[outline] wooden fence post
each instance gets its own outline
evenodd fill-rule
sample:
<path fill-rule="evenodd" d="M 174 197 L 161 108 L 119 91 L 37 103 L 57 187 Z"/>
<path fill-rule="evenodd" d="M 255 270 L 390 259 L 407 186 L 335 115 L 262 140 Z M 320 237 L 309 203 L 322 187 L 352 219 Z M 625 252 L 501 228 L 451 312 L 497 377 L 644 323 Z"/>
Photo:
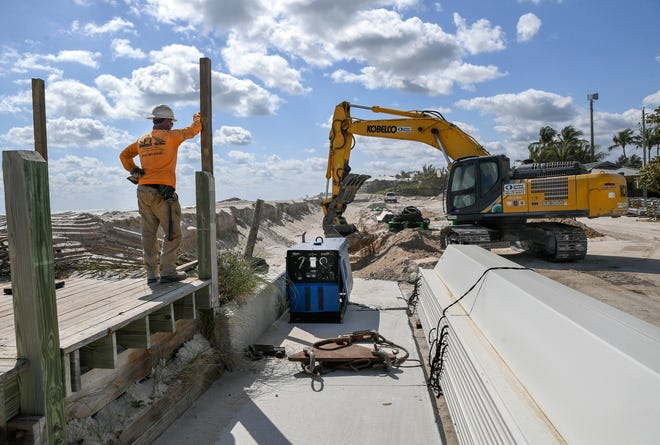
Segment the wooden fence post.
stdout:
<path fill-rule="evenodd" d="M 47 163 L 39 153 L 34 151 L 3 151 L 3 172 L 5 188 L 5 203 L 6 209 L 17 349 L 17 357 L 28 360 L 29 366 L 19 377 L 20 411 L 22 415 L 45 416 L 46 439 L 49 444 L 66 444 L 66 420 L 64 408 L 65 393 L 56 304 L 48 171 Z"/>
<path fill-rule="evenodd" d="M 48 161 L 46 122 L 45 91 L 44 82 L 42 79 L 32 78 L 33 119 L 34 141 L 36 151 L 41 154 L 44 160 Z"/>
<path fill-rule="evenodd" d="M 200 111 L 203 128 L 200 136 L 201 146 L 201 157 L 202 171 L 209 172 L 213 175 L 213 151 L 212 140 L 213 136 L 212 123 L 212 78 L 211 61 L 207 58 L 200 58 Z"/>
<path fill-rule="evenodd" d="M 219 306 L 218 291 L 218 272 L 216 239 L 217 241 L 215 201 L 215 185 L 214 178 L 209 172 L 196 172 L 196 203 L 198 266 L 199 278 L 203 280 L 211 280 L 211 285 L 200 292 L 201 300 L 197 303 L 201 309 L 212 309 L 216 310 Z"/>
<path fill-rule="evenodd" d="M 252 223 L 250 229 L 245 250 L 244 254 L 244 258 L 248 259 L 252 258 L 258 232 L 261 214 L 261 209 L 263 204 L 263 200 L 257 199 L 255 206 Z"/>
<path fill-rule="evenodd" d="M 215 183 L 212 160 L 213 155 L 212 136 L 212 114 L 211 63 L 209 58 L 200 58 L 200 111 L 202 119 L 202 129 L 200 138 L 202 159 L 202 172 L 196 172 L 196 204 L 197 226 L 198 260 L 199 277 L 204 280 L 211 279 L 211 285 L 203 292 L 208 292 L 208 296 L 204 294 L 199 308 L 207 308 L 215 310 L 219 309 L 218 290 L 218 281 L 216 217 L 215 199 Z"/>

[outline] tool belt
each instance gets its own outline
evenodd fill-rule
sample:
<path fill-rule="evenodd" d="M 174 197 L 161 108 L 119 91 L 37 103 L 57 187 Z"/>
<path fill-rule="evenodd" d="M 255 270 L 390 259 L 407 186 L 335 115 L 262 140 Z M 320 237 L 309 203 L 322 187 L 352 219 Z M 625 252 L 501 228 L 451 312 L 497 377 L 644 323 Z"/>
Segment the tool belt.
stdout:
<path fill-rule="evenodd" d="M 388 340 L 374 330 L 366 331 L 357 331 L 350 334 L 345 334 L 338 337 L 319 341 L 306 348 L 301 352 L 289 356 L 289 361 L 299 361 L 304 372 L 311 375 L 316 376 L 334 369 L 351 369 L 356 370 L 373 367 L 385 369 L 389 372 L 394 367 L 398 367 L 410 356 L 406 349 Z M 371 342 L 372 349 L 356 344 L 360 342 Z M 399 355 L 402 350 L 403 354 Z"/>
<path fill-rule="evenodd" d="M 178 196 L 176 193 L 174 188 L 168 185 L 154 184 L 142 184 L 142 185 L 158 190 L 159 194 L 167 201 L 173 202 L 178 200 Z"/>

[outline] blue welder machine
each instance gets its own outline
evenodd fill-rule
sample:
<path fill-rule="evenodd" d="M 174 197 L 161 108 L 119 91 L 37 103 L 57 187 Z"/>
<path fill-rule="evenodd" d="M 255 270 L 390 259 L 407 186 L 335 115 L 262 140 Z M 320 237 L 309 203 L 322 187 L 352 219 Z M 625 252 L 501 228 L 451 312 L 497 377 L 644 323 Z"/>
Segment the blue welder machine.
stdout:
<path fill-rule="evenodd" d="M 353 282 L 348 250 L 348 244 L 345 238 L 329 238 L 317 237 L 313 243 L 306 243 L 303 237 L 303 242 L 288 249 L 286 261 L 287 287 L 287 294 L 290 306 L 290 322 L 342 322 L 348 304 Z"/>

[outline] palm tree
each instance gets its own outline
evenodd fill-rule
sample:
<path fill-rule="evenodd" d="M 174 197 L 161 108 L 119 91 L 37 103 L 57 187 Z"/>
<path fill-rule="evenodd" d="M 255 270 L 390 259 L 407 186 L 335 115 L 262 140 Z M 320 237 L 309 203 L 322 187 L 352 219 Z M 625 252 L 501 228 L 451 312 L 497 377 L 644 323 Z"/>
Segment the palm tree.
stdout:
<path fill-rule="evenodd" d="M 587 141 L 579 138 L 584 134 L 581 130 L 578 130 L 570 125 L 563 128 L 560 133 L 556 144 L 554 144 L 553 149 L 556 157 L 555 161 L 561 161 L 580 160 L 575 158 L 579 157 L 584 157 L 584 147 Z"/>
<path fill-rule="evenodd" d="M 539 134 L 539 141 L 528 144 L 528 149 L 530 154 L 530 158 L 535 162 L 576 161 L 583 163 L 594 162 L 604 159 L 605 154 L 601 152 L 594 152 L 593 157 L 591 153 L 589 142 L 582 138 L 583 132 L 569 125 L 565 127 L 559 132 L 548 126 L 541 128 Z"/>
<path fill-rule="evenodd" d="M 535 162 L 546 162 L 545 154 L 551 150 L 552 145 L 554 145 L 557 134 L 556 130 L 549 126 L 543 126 L 539 132 L 539 141 L 529 144 L 528 148 L 531 160 Z"/>
<path fill-rule="evenodd" d="M 660 155 L 660 126 L 656 127 L 646 128 L 644 133 L 646 141 L 646 148 L 648 151 L 648 155 L 647 159 L 652 159 L 651 152 L 652 148 L 656 146 L 656 156 Z M 640 129 L 640 135 L 634 136 L 634 142 L 636 146 L 640 147 L 643 145 L 641 133 L 642 133 Z"/>
<path fill-rule="evenodd" d="M 616 160 L 615 165 L 618 167 L 622 167 L 637 168 L 635 169 L 641 168 L 643 163 L 642 158 L 635 154 L 634 154 L 629 158 L 624 155 L 621 156 Z"/>
<path fill-rule="evenodd" d="M 650 155 L 651 147 L 656 146 L 656 156 L 660 156 L 660 107 L 657 107 L 653 112 L 646 116 L 646 123 L 651 124 L 650 128 L 647 128 L 647 146 L 649 149 L 649 161 L 650 159 Z"/>
<path fill-rule="evenodd" d="M 635 154 L 633 154 L 628 160 L 626 167 L 627 165 L 627 167 L 639 169 L 643 166 L 643 161 L 641 157 Z"/>
<path fill-rule="evenodd" d="M 614 135 L 613 140 L 614 144 L 608 147 L 608 149 L 610 152 L 617 147 L 621 147 L 623 151 L 623 158 L 627 157 L 625 147 L 635 142 L 635 138 L 633 135 L 633 130 L 629 128 L 621 131 Z"/>
<path fill-rule="evenodd" d="M 591 150 L 591 146 L 589 142 L 584 140 L 579 143 L 576 147 L 572 160 L 578 161 L 583 164 L 587 163 L 596 162 L 602 161 L 606 157 L 606 153 L 594 150 L 593 156 Z M 598 146 L 595 147 L 598 148 Z"/>

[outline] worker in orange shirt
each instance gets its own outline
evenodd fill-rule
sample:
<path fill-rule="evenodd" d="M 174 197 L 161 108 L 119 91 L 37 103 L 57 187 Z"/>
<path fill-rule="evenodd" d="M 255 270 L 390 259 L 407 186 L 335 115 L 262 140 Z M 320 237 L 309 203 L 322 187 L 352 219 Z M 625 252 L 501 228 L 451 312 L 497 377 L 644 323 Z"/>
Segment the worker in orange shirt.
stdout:
<path fill-rule="evenodd" d="M 172 109 L 166 105 L 157 105 L 149 117 L 153 122 L 153 129 L 126 147 L 120 154 L 119 158 L 125 169 L 131 173 L 130 179 L 138 185 L 137 190 L 138 209 L 142 219 L 142 240 L 145 266 L 148 284 L 153 284 L 159 281 L 163 283 L 181 281 L 187 277 L 186 273 L 175 269 L 181 238 L 181 209 L 176 192 L 176 178 L 175 174 L 178 150 L 182 142 L 195 136 L 202 130 L 200 113 L 195 113 L 191 126 L 181 129 L 172 130 L 175 119 Z M 157 233 L 160 225 L 166 235 L 159 261 L 158 242 Z M 138 155 L 140 160 L 140 166 L 135 165 L 134 159 Z"/>

